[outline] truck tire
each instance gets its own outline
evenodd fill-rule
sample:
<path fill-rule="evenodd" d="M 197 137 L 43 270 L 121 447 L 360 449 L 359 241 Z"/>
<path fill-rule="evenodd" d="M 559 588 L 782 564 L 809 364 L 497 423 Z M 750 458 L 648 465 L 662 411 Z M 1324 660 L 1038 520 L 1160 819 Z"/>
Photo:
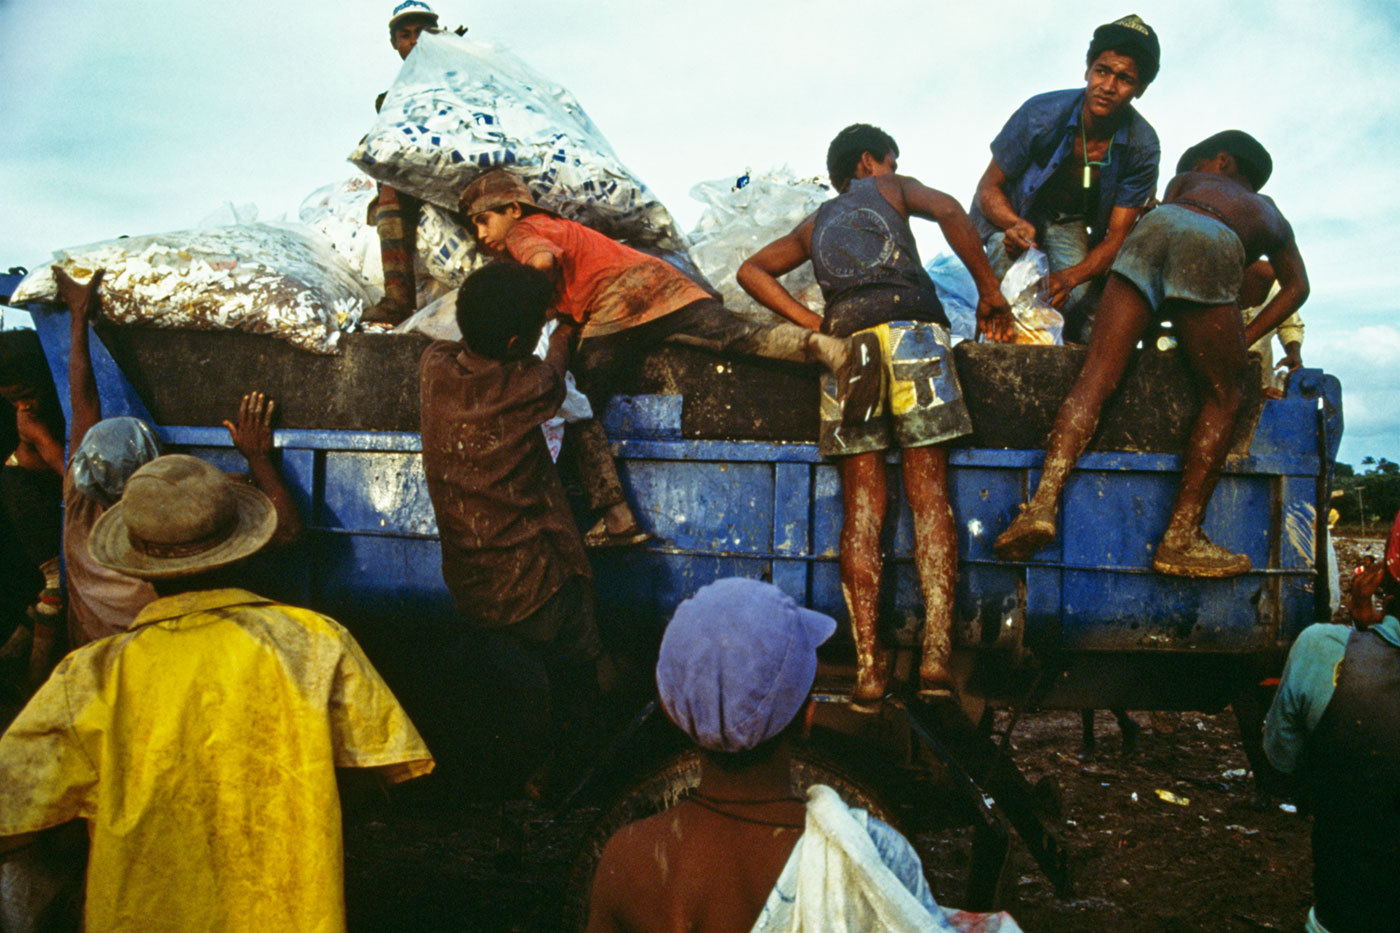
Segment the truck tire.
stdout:
<path fill-rule="evenodd" d="M 562 931 L 583 931 L 587 924 L 593 877 L 604 846 L 614 833 L 629 823 L 663 812 L 676 804 L 698 785 L 700 774 L 700 752 L 693 749 L 672 756 L 643 774 L 621 791 L 611 804 L 605 807 L 580 842 L 566 878 L 563 896 Z M 852 767 L 838 763 L 817 748 L 802 746 L 792 749 L 792 788 L 801 796 L 813 783 L 831 786 L 848 805 L 861 808 L 898 829 L 899 821 L 885 794 L 878 789 L 875 781 L 856 775 Z"/>

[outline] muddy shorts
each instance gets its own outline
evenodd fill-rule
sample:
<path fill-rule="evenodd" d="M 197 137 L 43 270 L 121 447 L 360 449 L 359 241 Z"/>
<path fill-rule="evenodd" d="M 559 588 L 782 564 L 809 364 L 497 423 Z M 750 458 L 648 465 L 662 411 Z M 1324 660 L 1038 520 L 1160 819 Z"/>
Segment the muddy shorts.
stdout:
<path fill-rule="evenodd" d="M 824 456 L 842 456 L 885 450 L 894 447 L 914 447 L 936 444 L 971 433 L 972 427 L 954 366 L 948 329 L 931 322 L 893 321 L 856 332 L 875 334 L 881 345 L 883 362 L 882 399 L 869 420 L 855 427 L 842 426 L 842 406 L 836 395 L 836 379 L 828 373 L 823 379 L 820 403 L 820 451 Z"/>
<path fill-rule="evenodd" d="M 1211 306 L 1232 304 L 1237 300 L 1243 277 L 1244 249 L 1237 235 L 1221 221 L 1178 205 L 1164 204 L 1147 213 L 1135 226 L 1123 244 L 1111 268 L 1138 288 L 1154 310 L 1159 310 L 1167 299 L 1178 299 Z"/>

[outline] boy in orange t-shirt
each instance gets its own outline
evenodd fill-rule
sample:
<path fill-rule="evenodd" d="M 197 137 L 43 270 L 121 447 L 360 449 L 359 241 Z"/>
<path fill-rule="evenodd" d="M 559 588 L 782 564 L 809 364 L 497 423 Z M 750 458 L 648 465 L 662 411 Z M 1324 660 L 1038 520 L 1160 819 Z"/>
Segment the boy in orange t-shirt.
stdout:
<path fill-rule="evenodd" d="M 485 249 L 550 273 L 556 284 L 555 314 L 569 318 L 582 328 L 572 368 L 597 415 L 602 411 L 624 375 L 635 368 L 647 352 L 663 342 L 683 343 L 711 350 L 794 362 L 819 363 L 837 373 L 841 394 L 849 397 L 852 416 L 879 402 L 880 376 L 878 343 L 837 338 L 788 323 L 765 324 L 737 315 L 673 266 L 538 206 L 524 182 L 502 168 L 479 175 L 461 194 L 461 207 Z M 596 421 L 580 425 L 580 449 L 590 504 L 604 516 L 585 537 L 586 544 L 626 544 L 645 539 L 622 495 L 605 437 Z"/>

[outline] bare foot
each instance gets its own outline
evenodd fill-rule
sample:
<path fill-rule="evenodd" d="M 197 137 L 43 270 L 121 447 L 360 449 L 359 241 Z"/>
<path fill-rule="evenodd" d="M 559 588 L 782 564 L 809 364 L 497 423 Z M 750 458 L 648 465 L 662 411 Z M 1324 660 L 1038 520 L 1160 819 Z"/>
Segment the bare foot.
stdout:
<path fill-rule="evenodd" d="M 949 700 L 955 696 L 956 683 L 947 665 L 943 660 L 925 656 L 920 664 L 918 698 L 927 702 L 933 702 Z"/>
<path fill-rule="evenodd" d="M 997 555 L 1006 560 L 1026 561 L 1054 540 L 1055 532 L 1053 509 L 1043 509 L 1027 503 L 1022 512 L 996 540 L 993 546 Z"/>
<path fill-rule="evenodd" d="M 360 323 L 380 323 L 397 325 L 408 319 L 414 312 L 414 308 L 397 303 L 385 298 L 365 311 L 360 318 Z"/>

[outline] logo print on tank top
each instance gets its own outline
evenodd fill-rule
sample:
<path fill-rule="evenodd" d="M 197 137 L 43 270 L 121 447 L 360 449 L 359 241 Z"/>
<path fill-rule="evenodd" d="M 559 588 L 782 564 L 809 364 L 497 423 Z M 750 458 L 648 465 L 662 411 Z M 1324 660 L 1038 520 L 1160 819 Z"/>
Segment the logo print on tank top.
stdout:
<path fill-rule="evenodd" d="M 862 207 L 845 213 L 842 217 L 818 228 L 813 251 L 823 267 L 835 278 L 851 278 L 888 263 L 895 252 L 894 239 L 886 220 L 873 209 Z"/>

